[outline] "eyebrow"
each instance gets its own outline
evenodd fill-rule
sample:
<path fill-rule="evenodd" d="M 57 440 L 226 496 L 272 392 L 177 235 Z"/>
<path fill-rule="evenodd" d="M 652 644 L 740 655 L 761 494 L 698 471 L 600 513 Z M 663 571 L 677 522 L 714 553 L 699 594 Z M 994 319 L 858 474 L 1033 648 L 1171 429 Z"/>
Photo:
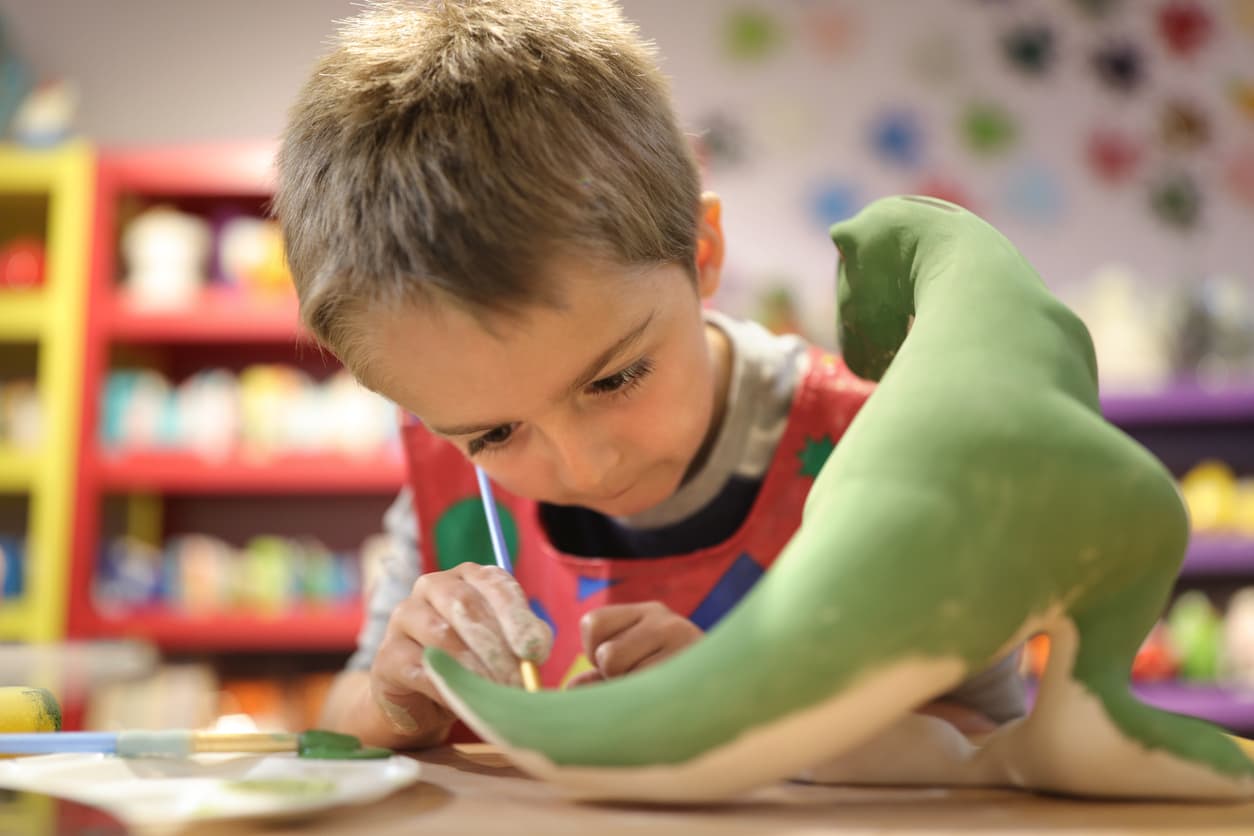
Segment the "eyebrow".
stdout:
<path fill-rule="evenodd" d="M 567 394 L 577 391 L 595 380 L 605 366 L 615 357 L 640 339 L 652 321 L 655 312 L 650 312 L 643 320 L 594 358 L 567 388 Z M 428 424 L 428 429 L 440 435 L 449 436 L 471 435 L 484 432 L 513 423 L 509 420 L 445 427 L 436 427 Z"/>

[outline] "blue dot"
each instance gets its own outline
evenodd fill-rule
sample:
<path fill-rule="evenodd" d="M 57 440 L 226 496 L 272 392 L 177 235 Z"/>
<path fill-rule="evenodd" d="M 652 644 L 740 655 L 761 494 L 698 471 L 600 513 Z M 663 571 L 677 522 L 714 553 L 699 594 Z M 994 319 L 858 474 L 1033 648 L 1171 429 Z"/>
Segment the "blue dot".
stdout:
<path fill-rule="evenodd" d="M 923 151 L 923 133 L 918 116 L 913 112 L 901 110 L 893 110 L 881 114 L 873 121 L 871 134 L 872 146 L 876 154 L 885 161 L 906 167 L 914 167 L 922 163 Z"/>

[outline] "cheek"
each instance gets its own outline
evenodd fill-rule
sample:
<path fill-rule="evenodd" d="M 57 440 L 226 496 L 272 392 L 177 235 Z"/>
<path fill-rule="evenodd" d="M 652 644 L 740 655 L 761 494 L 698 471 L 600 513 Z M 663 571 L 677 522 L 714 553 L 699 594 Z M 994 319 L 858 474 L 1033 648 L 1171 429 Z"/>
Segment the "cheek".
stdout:
<path fill-rule="evenodd" d="M 711 383 L 706 375 L 676 374 L 665 380 L 659 380 L 646 396 L 637 399 L 623 425 L 638 448 L 649 453 L 652 458 L 665 458 L 685 462 L 695 454 L 703 439 L 709 424 L 711 403 Z"/>

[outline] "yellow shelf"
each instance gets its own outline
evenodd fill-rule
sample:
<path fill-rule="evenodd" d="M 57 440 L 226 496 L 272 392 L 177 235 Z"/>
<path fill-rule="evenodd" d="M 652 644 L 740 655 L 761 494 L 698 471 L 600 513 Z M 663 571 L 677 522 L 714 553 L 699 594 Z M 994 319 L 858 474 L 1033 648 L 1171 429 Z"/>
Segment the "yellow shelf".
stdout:
<path fill-rule="evenodd" d="M 77 462 L 91 218 L 95 172 L 92 151 L 86 143 L 75 141 L 42 151 L 0 144 L 0 196 L 4 196 L 7 234 L 36 234 L 45 241 L 45 276 L 41 289 L 0 293 L 0 342 L 33 339 L 39 342 L 35 375 L 43 422 L 43 446 L 35 454 L 0 445 L 0 490 L 29 493 L 26 532 L 29 547 L 23 601 L 0 606 L 0 634 L 5 639 L 53 642 L 64 635 L 76 462 Z"/>
<path fill-rule="evenodd" d="M 38 453 L 16 449 L 11 446 L 0 443 L 0 491 L 28 491 L 34 482 L 42 459 Z"/>
<path fill-rule="evenodd" d="M 68 159 L 86 153 L 86 143 L 75 141 L 48 149 L 29 149 L 11 145 L 0 145 L 0 193 L 40 193 L 53 192 L 64 180 Z"/>
<path fill-rule="evenodd" d="M 37 339 L 41 334 L 44 322 L 45 298 L 43 290 L 0 290 L 0 340 L 12 341 Z"/>
<path fill-rule="evenodd" d="M 0 639 L 5 641 L 25 638 L 29 632 L 29 627 L 25 603 L 20 597 L 12 600 L 7 600 L 0 604 Z"/>

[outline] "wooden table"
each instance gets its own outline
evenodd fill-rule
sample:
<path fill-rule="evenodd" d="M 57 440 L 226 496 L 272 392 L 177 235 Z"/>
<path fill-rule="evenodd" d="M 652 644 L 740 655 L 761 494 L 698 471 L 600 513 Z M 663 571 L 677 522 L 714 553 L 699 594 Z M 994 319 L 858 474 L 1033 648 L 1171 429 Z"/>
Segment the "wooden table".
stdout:
<path fill-rule="evenodd" d="M 349 834 L 367 836 L 428 836 L 447 833 L 506 834 L 510 836 L 605 836 L 677 833 L 694 836 L 768 833 L 798 836 L 873 834 L 892 832 L 991 836 L 998 833 L 1137 834 L 1254 834 L 1254 804 L 1226 805 L 1096 803 L 1043 797 L 1009 791 L 969 790 L 832 788 L 790 784 L 768 787 L 728 804 L 683 808 L 577 804 L 564 800 L 555 788 L 523 776 L 488 746 L 477 745 L 431 750 L 418 755 L 423 765 L 421 781 L 376 804 L 339 810 L 300 822 L 247 825 L 236 822 L 194 825 L 180 832 L 178 836 L 213 836 Z"/>

